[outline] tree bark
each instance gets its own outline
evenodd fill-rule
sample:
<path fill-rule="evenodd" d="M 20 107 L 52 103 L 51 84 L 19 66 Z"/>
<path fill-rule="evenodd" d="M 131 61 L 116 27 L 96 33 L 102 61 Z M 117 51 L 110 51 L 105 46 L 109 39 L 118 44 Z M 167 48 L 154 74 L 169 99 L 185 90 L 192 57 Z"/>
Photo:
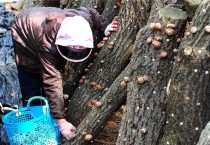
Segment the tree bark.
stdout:
<path fill-rule="evenodd" d="M 166 93 L 167 83 L 170 77 L 174 59 L 173 49 L 178 47 L 179 43 L 175 40 L 182 35 L 183 31 L 186 22 L 187 16 L 186 14 L 187 13 L 178 8 L 184 7 L 182 1 L 176 1 L 169 5 L 174 7 L 168 7 L 169 4 L 166 5 L 162 0 L 156 1 L 153 4 L 150 14 L 151 14 L 147 25 L 138 32 L 135 44 L 135 48 L 132 54 L 131 61 L 129 64 L 131 66 L 130 75 L 130 81 L 128 85 L 128 88 L 126 108 L 123 116 L 116 145 L 151 145 L 158 144 L 159 140 L 163 134 L 163 130 L 162 129 L 165 123 L 166 114 L 167 100 Z M 160 48 L 155 48 L 150 44 L 146 42 L 148 37 L 155 39 L 156 36 L 161 36 L 163 40 Z M 172 23 L 176 25 L 176 33 L 171 36 L 167 35 L 165 31 L 168 23 Z M 150 25 L 155 22 L 161 23 L 163 28 L 160 30 L 151 30 Z M 138 80 L 142 76 L 146 77 L 145 83 Z M 164 52 L 168 55 L 160 55 Z"/>
<path fill-rule="evenodd" d="M 208 122 L 208 123 L 201 133 L 199 140 L 197 144 L 198 145 L 206 145 L 210 144 L 210 137 L 209 139 L 210 131 L 210 122 Z"/>
<path fill-rule="evenodd" d="M 197 33 L 189 35 L 190 34 L 185 33 L 185 36 L 179 48 L 180 49 L 172 72 L 171 80 L 169 84 L 170 91 L 169 98 L 170 101 L 166 128 L 165 127 L 165 132 L 160 144 L 178 144 L 193 145 L 197 143 L 200 134 L 202 130 L 209 120 L 210 118 L 209 111 L 210 107 L 208 103 L 210 101 L 209 96 L 210 95 L 209 88 L 209 69 L 210 65 L 209 52 L 210 42 L 209 44 L 210 35 L 204 31 L 204 27 L 209 23 L 205 23 L 210 21 L 209 17 L 210 13 L 210 1 L 204 0 L 200 5 L 196 11 L 192 23 L 186 31 L 188 33 L 193 26 L 198 28 Z M 206 10 L 205 12 L 202 10 Z"/>
<path fill-rule="evenodd" d="M 36 6 L 42 6 L 42 2 L 41 1 L 31 0 L 18 0 L 17 4 L 13 6 L 12 7 L 13 10 L 19 11 L 19 12 L 31 7 Z"/>
<path fill-rule="evenodd" d="M 110 37 L 105 43 L 103 48 L 100 51 L 98 55 L 93 64 L 87 73 L 86 79 L 84 83 L 79 86 L 75 92 L 68 106 L 67 113 L 68 120 L 70 120 L 73 124 L 78 125 L 80 120 L 84 120 L 83 119 L 91 109 L 89 108 L 84 108 L 84 106 L 87 106 L 90 101 L 94 99 L 98 100 L 101 99 L 104 94 L 106 89 L 109 88 L 112 83 L 125 67 L 129 61 L 130 56 L 133 48 L 133 44 L 136 34 L 138 30 L 138 26 L 136 21 L 132 19 L 135 18 L 135 13 L 130 7 L 130 2 L 125 2 L 121 8 L 121 12 L 118 19 L 119 25 L 118 32 Z M 90 82 L 96 82 L 98 85 L 98 89 L 95 87 L 90 87 Z M 110 43 L 114 43 L 114 47 L 113 47 Z M 112 49 L 108 49 L 111 45 Z M 99 84 L 101 86 L 99 89 Z M 104 63 L 101 62 L 104 61 Z"/>
<path fill-rule="evenodd" d="M 93 61 L 100 50 L 96 48 L 97 43 L 99 43 L 102 38 L 100 33 L 99 35 L 97 31 L 95 31 L 93 35 L 98 37 L 95 41 L 95 48 L 93 53 L 87 61 L 81 63 L 77 63 L 67 62 L 66 66 L 65 67 L 65 71 L 63 79 L 64 84 L 64 93 L 69 95 L 70 99 L 72 97 L 75 91 L 79 84 L 80 78 L 86 74 L 86 72 L 91 66 L 93 62 Z M 104 8 L 103 13 L 102 15 L 106 18 L 111 22 L 115 16 L 119 13 L 120 5 L 118 4 L 117 6 L 117 2 L 112 0 L 108 0 L 104 7 L 100 2 L 94 2 L 97 3 L 97 7 L 96 10 L 100 13 L 102 13 L 98 11 L 102 11 L 103 7 Z M 90 1 L 83 1 L 82 4 L 84 5 L 85 2 L 89 3 L 88 2 Z M 93 8 L 94 8 L 94 5 L 88 5 Z M 90 2 L 93 3 L 93 1 Z M 104 3 L 103 0 L 102 2 Z M 114 7 L 115 6 L 117 7 Z"/>
<path fill-rule="evenodd" d="M 185 8 L 188 15 L 189 20 L 191 21 L 194 16 L 195 12 L 199 5 L 202 1 L 203 0 L 185 0 Z"/>
<path fill-rule="evenodd" d="M 120 8 L 121 4 L 120 4 L 116 1 L 111 0 L 107 0 L 104 11 L 103 11 L 102 15 L 108 19 L 108 21 L 110 21 L 111 22 L 115 16 L 117 16 L 119 13 Z"/>
<path fill-rule="evenodd" d="M 202 130 L 210 118 L 208 111 L 210 107 L 208 104 L 210 92 L 209 91 L 209 41 L 210 35 L 204 31 L 204 27 L 209 24 L 210 4 L 209 0 L 189 0 L 170 0 L 166 1 L 158 0 L 115 0 L 62 0 L 60 8 L 77 8 L 80 6 L 88 6 L 94 8 L 111 22 L 117 14 L 119 27 L 117 32 L 112 34 L 106 41 L 100 42 L 96 43 L 94 52 L 86 62 L 80 63 L 67 63 L 64 78 L 64 93 L 67 93 L 70 97 L 67 109 L 67 120 L 77 126 L 77 137 L 71 141 L 64 140 L 61 144 L 70 145 L 86 145 L 91 143 L 91 141 L 85 141 L 82 132 L 86 131 L 95 138 L 105 126 L 107 121 L 125 102 L 127 97 L 127 102 L 125 111 L 122 120 L 116 145 L 126 145 L 130 144 L 135 145 L 148 145 L 159 144 L 164 145 L 171 144 L 192 145 L 198 143 L 198 145 L 210 143 L 208 138 L 209 124 L 204 129 L 198 142 L 199 136 Z M 0 54 L 1 52 L 0 61 L 1 65 L 7 65 L 0 69 L 0 82 L 2 83 L 0 91 L 0 102 L 9 106 L 17 105 L 21 106 L 20 98 L 21 97 L 13 55 L 11 34 L 4 33 L 10 31 L 0 27 Z M 24 1 L 20 0 L 19 6 L 15 9 L 22 10 L 34 6 L 53 6 L 58 7 L 58 1 L 46 0 L 42 3 L 28 0 Z M 161 48 L 155 49 L 153 45 L 146 43 L 148 36 L 152 36 L 153 40 L 155 36 L 162 36 Z M 176 33 L 171 36 L 166 35 L 166 25 L 173 22 L 176 26 Z M 149 25 L 153 22 L 161 22 L 163 27 L 162 31 L 156 30 L 150 30 Z M 0 140 L 7 143 L 2 125 L 0 121 Z M 148 80 L 142 84 L 137 83 L 137 78 L 145 75 Z M 182 11 L 184 4 L 189 20 L 194 19 L 186 27 L 186 13 Z M 94 100 L 96 100 L 104 104 L 100 107 L 97 107 L 90 103 Z M 196 26 L 198 30 L 196 34 L 189 33 L 192 26 Z M 179 42 L 183 36 L 184 29 L 186 29 L 185 34 L 179 47 Z M 129 77 L 129 82 L 125 82 L 125 77 Z M 166 52 L 167 56 L 163 57 L 162 52 Z M 98 83 L 93 87 L 92 82 Z M 97 48 L 99 43 L 101 44 L 101 48 Z M 177 48 L 180 49 L 176 57 Z"/>
<path fill-rule="evenodd" d="M 60 7 L 60 0 L 43 0 L 42 2 L 43 6 L 48 7 Z"/>
<path fill-rule="evenodd" d="M 34 0 L 18 0 L 17 4 L 12 6 L 12 9 L 18 11 L 22 11 L 28 8 L 36 6 L 52 7 L 60 7 L 60 0 L 44 0 L 40 1 Z"/>
<path fill-rule="evenodd" d="M 122 70 L 127 63 L 128 63 L 128 59 L 132 51 L 133 47 L 133 41 L 125 41 L 128 40 L 134 40 L 139 26 L 143 26 L 145 23 L 145 19 L 141 20 L 141 23 L 137 23 L 137 21 L 134 21 L 135 15 L 136 14 L 133 10 L 133 5 L 130 3 L 137 3 L 137 1 L 130 2 L 128 1 L 123 3 L 120 11 L 119 20 L 119 26 L 118 32 L 110 37 L 108 41 L 113 39 L 116 41 L 113 50 L 107 49 L 109 42 L 106 42 L 103 48 L 99 53 L 90 71 L 87 76 L 87 78 L 97 79 L 106 85 L 113 84 L 109 87 L 99 84 L 105 88 L 109 88 L 107 92 L 102 91 L 90 87 L 88 83 L 92 82 L 88 80 L 75 92 L 74 96 L 77 96 L 77 98 L 72 98 L 69 105 L 68 112 L 68 116 L 72 115 L 74 117 L 68 119 L 75 124 L 78 123 L 78 118 L 82 121 L 78 127 L 77 132 L 78 130 L 78 136 L 71 144 L 87 144 L 82 137 L 81 132 L 86 131 L 94 136 L 92 137 L 95 138 L 96 136 L 103 127 L 105 123 L 112 114 L 121 106 L 125 99 L 125 88 L 121 88 L 120 84 L 125 76 L 129 75 L 127 70 L 129 69 L 127 67 L 119 76 L 118 75 Z M 97 108 L 92 109 L 87 107 L 85 109 L 84 106 L 89 106 L 91 99 L 97 99 L 103 102 L 103 107 L 99 109 Z M 146 9 L 141 11 L 141 15 L 145 15 L 148 16 L 148 10 L 150 5 L 146 5 L 142 4 Z M 100 63 L 101 58 L 105 58 L 106 65 Z M 87 90 L 91 91 L 94 90 L 93 95 L 88 95 L 89 92 L 82 92 Z M 122 36 L 130 36 L 128 37 L 119 37 L 119 32 L 125 34 Z M 98 73 L 91 73 L 92 70 Z M 99 71 L 103 67 L 103 72 Z M 70 144 L 69 141 L 65 144 Z M 120 60 L 115 61 L 116 58 Z M 118 65 L 120 61 L 122 64 Z M 83 95 L 81 98 L 79 94 Z M 86 84 L 88 86 L 82 86 Z M 81 116 L 77 118 L 77 115 Z M 108 75 L 111 73 L 113 75 Z M 79 108 L 81 104 L 81 109 Z M 78 108 L 80 110 L 75 110 Z M 78 113 L 83 113 L 81 115 Z M 83 96 L 87 95 L 87 97 Z M 89 113 L 87 112 L 92 111 Z M 121 46 L 121 48 L 118 47 Z"/>
<path fill-rule="evenodd" d="M 108 1 L 110 0 L 93 0 L 89 1 L 85 0 L 82 0 L 81 5 L 82 6 L 86 6 L 94 8 L 101 14 L 104 10 L 105 6 L 107 2 Z"/>
<path fill-rule="evenodd" d="M 61 0 L 61 6 L 59 7 L 64 8 L 78 8 L 80 5 L 82 0 Z"/>
<path fill-rule="evenodd" d="M 126 68 L 118 77 L 113 83 L 107 91 L 100 100 L 97 100 L 103 104 L 102 107 L 98 107 L 94 106 L 91 107 L 91 111 L 88 114 L 82 121 L 77 128 L 77 139 L 76 137 L 73 141 L 64 143 L 64 145 L 86 145 L 92 143 L 89 141 L 85 141 L 84 136 L 81 134 L 84 132 L 88 132 L 86 133 L 93 135 L 93 140 L 104 127 L 106 123 L 107 120 L 113 115 L 115 111 L 119 109 L 124 102 L 126 98 L 126 87 L 122 87 L 119 85 L 120 83 L 123 79 L 123 77 L 128 75 L 128 68 Z"/>

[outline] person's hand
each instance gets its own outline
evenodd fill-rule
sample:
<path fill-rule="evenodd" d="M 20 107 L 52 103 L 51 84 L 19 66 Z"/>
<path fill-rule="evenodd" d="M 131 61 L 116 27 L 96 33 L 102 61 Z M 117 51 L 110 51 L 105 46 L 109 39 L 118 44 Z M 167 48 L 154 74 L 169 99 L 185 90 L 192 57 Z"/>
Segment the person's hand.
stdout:
<path fill-rule="evenodd" d="M 76 135 L 76 127 L 75 127 L 70 123 L 66 121 L 65 122 L 58 124 L 60 128 L 60 131 L 63 137 L 64 137 L 68 140 L 69 140 L 73 139 Z"/>
<path fill-rule="evenodd" d="M 108 36 L 112 33 L 111 32 L 115 31 L 113 32 L 116 32 L 118 26 L 117 23 L 117 17 L 115 17 L 112 22 L 113 23 L 109 24 L 105 30 L 104 34 L 106 35 L 104 36 Z"/>

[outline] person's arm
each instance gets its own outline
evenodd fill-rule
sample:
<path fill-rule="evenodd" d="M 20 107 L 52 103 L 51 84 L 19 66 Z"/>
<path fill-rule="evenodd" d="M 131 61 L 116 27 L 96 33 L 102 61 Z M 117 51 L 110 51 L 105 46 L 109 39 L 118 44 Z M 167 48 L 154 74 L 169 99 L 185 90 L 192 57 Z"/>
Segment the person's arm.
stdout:
<path fill-rule="evenodd" d="M 65 13 L 59 11 L 59 12 L 51 12 L 43 23 L 43 34 L 41 38 L 40 36 L 39 42 L 40 46 L 39 51 L 39 57 L 41 64 L 41 68 L 43 81 L 43 85 L 46 96 L 48 99 L 51 111 L 52 117 L 55 118 L 60 129 L 61 134 L 67 139 L 69 140 L 75 137 L 75 133 L 76 129 L 72 124 L 66 121 L 65 116 L 65 110 L 63 94 L 62 74 L 65 66 L 66 60 L 61 57 L 57 51 L 55 47 L 55 40 L 57 33 L 64 18 L 65 18 L 70 15 Z"/>
<path fill-rule="evenodd" d="M 57 32 L 60 27 L 60 24 L 62 21 L 66 16 L 59 11 L 59 12 L 53 12 L 49 14 L 48 15 L 43 23 L 43 33 L 42 37 L 40 37 L 39 41 L 40 47 L 38 50 L 38 55 L 41 65 L 41 70 L 43 81 L 43 85 L 46 96 L 49 102 L 51 113 L 54 118 L 65 118 L 64 109 L 63 91 L 62 78 L 61 68 L 65 65 L 64 62 L 57 52 L 55 46 L 52 44 L 54 43 Z"/>
<path fill-rule="evenodd" d="M 117 17 L 115 17 L 111 23 L 107 22 L 109 21 L 101 15 L 94 9 L 86 7 L 89 11 L 92 16 L 92 20 L 96 29 L 104 33 L 105 36 L 108 36 L 112 33 L 110 32 L 115 32 L 117 29 Z"/>
<path fill-rule="evenodd" d="M 51 113 L 54 118 L 55 118 L 60 129 L 61 134 L 68 140 L 70 140 L 76 136 L 75 131 L 76 133 L 76 127 L 74 127 L 71 123 L 66 121 L 64 110 L 65 112 L 64 106 L 63 91 L 62 78 L 62 74 L 60 70 L 60 66 L 62 66 L 62 64 L 60 64 L 58 59 L 53 55 L 49 55 L 49 52 L 43 51 L 45 52 L 40 53 L 40 60 L 42 64 L 42 73 L 44 90 L 48 99 Z M 48 49 L 44 47 L 43 47 L 42 49 Z"/>
<path fill-rule="evenodd" d="M 89 8 L 88 8 L 90 13 L 92 17 L 92 19 L 95 29 L 99 31 L 104 32 L 109 23 L 108 20 L 109 19 L 107 19 L 98 13 L 95 9 Z"/>
<path fill-rule="evenodd" d="M 41 63 L 41 69 L 43 81 L 43 85 L 46 96 L 49 102 L 51 113 L 54 118 L 59 119 L 60 119 L 65 117 L 64 110 L 65 106 L 64 108 L 63 90 L 62 79 L 61 67 L 62 63 L 60 61 L 59 63 L 59 58 L 58 58 L 50 52 L 49 52 L 47 48 L 43 47 L 41 53 L 40 51 L 39 56 Z"/>

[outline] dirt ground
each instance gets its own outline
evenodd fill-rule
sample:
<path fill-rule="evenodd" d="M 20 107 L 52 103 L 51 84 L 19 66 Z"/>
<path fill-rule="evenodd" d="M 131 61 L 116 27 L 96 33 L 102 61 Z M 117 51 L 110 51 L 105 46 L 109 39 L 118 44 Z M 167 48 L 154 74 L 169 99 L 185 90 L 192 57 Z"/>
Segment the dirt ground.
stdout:
<path fill-rule="evenodd" d="M 107 124 L 103 130 L 97 137 L 93 142 L 92 145 L 115 145 L 116 143 L 116 142 L 118 135 L 120 124 L 123 112 L 123 107 L 121 107 L 107 122 Z"/>
<path fill-rule="evenodd" d="M 102 131 L 97 137 L 97 138 L 93 139 L 95 140 L 90 143 L 93 145 L 115 145 L 116 143 L 117 138 L 119 129 L 122 116 L 123 112 L 123 107 L 121 107 L 107 122 L 106 126 L 105 127 Z M 12 4 L 9 2 L 13 2 L 17 0 L 8 0 L 10 1 L 4 0 L 0 0 L 0 2 L 6 2 L 6 5 L 5 6 L 8 11 L 12 11 L 11 8 Z"/>

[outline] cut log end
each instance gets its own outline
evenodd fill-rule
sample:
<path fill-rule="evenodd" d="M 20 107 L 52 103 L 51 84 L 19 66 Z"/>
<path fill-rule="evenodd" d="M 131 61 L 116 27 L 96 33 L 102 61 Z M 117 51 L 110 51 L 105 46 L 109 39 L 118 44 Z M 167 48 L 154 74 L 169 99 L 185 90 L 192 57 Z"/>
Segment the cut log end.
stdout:
<path fill-rule="evenodd" d="M 173 7 L 167 7 L 160 9 L 159 12 L 160 17 L 164 19 L 175 20 L 183 20 L 187 18 L 187 13 L 184 11 L 180 9 Z"/>
<path fill-rule="evenodd" d="M 191 6 L 195 6 L 199 5 L 202 1 L 203 0 L 187 0 L 184 2 L 186 2 Z"/>

